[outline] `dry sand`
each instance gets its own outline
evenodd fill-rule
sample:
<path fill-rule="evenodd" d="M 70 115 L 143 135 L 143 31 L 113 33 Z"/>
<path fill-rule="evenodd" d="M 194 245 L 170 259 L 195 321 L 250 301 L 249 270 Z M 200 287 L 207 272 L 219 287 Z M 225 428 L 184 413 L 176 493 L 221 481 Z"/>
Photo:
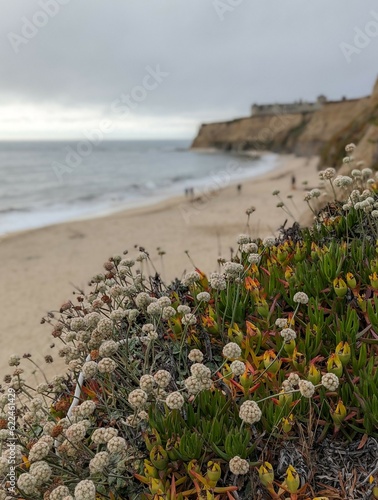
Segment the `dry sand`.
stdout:
<path fill-rule="evenodd" d="M 202 271 L 209 272 L 217 269 L 217 257 L 230 257 L 230 247 L 236 247 L 235 242 L 238 234 L 247 232 L 245 210 L 252 206 L 257 207 L 250 220 L 250 233 L 252 237 L 272 235 L 287 218 L 289 225 L 294 221 L 275 205 L 280 201 L 271 193 L 276 189 L 281 190 L 281 195 L 299 221 L 305 223 L 309 221 L 308 209 L 303 199 L 305 188 L 302 181 L 308 181 L 308 188 L 318 186 L 317 158 L 307 159 L 287 155 L 280 158 L 278 168 L 266 175 L 243 182 L 242 192 L 238 194 L 235 185 L 230 185 L 214 194 L 202 193 L 202 200 L 191 203 L 184 198 L 177 198 L 152 206 L 120 212 L 105 217 L 70 222 L 12 235 L 0 240 L 1 281 L 0 300 L 1 307 L 0 324 L 2 347 L 0 354 L 0 374 L 10 373 L 7 363 L 10 354 L 31 352 L 34 360 L 50 374 L 62 365 L 62 361 L 46 366 L 43 358 L 45 354 L 57 354 L 48 347 L 54 339 L 50 335 L 51 327 L 39 324 L 41 317 L 50 309 L 57 310 L 66 300 L 71 298 L 74 286 L 85 289 L 89 278 L 102 270 L 102 264 L 109 257 L 129 249 L 129 256 L 135 256 L 138 250 L 133 245 L 145 247 L 158 271 L 167 279 L 182 275 L 183 271 L 194 268 L 184 251 L 189 250 L 191 258 Z M 291 177 L 295 173 L 298 189 L 291 191 Z M 163 267 L 157 251 L 157 246 L 164 250 Z M 288 194 L 293 195 L 293 200 L 285 199 Z"/>

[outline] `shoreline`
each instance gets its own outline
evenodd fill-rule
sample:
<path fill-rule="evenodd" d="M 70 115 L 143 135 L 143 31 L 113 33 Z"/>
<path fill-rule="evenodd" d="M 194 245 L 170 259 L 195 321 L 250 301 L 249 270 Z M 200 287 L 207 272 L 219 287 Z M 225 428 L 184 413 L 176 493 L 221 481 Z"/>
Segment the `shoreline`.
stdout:
<path fill-rule="evenodd" d="M 114 206 L 104 207 L 97 211 L 79 214 L 69 217 L 65 220 L 61 220 L 32 227 L 24 228 L 9 232 L 0 233 L 0 242 L 5 239 L 24 233 L 58 225 L 106 217 L 122 212 L 128 212 L 137 211 L 140 209 L 146 209 L 166 203 L 184 201 L 187 199 L 182 193 L 184 186 L 176 186 L 176 188 L 159 194 L 158 190 L 149 197 L 143 197 Z M 229 164 L 239 156 L 249 158 L 253 161 L 257 161 L 264 157 L 271 157 L 269 163 L 258 166 L 254 169 L 248 169 L 248 172 L 229 180 L 225 185 L 220 188 L 235 185 L 241 182 L 247 182 L 265 175 L 275 170 L 279 162 L 280 154 L 263 151 L 257 151 L 252 150 L 243 152 L 237 154 L 233 153 L 230 156 Z M 197 191 L 196 196 L 209 190 L 223 174 L 233 175 L 235 173 L 231 166 L 231 170 L 221 171 L 212 173 L 211 176 L 192 179 L 191 181 Z M 209 150 L 194 149 L 193 152 L 201 154 L 206 154 L 221 153 L 217 149 Z"/>
<path fill-rule="evenodd" d="M 88 280 L 103 269 L 102 264 L 111 256 L 128 250 L 130 258 L 135 258 L 141 246 L 150 253 L 151 262 L 144 266 L 143 273 L 152 274 L 157 270 L 165 281 L 182 276 L 184 271 L 194 269 L 187 254 L 202 271 L 208 273 L 218 269 L 217 258 L 230 258 L 230 248 L 235 247 L 238 234 L 249 231 L 252 237 L 270 235 L 289 218 L 282 210 L 276 207 L 279 200 L 271 194 L 276 189 L 281 189 L 283 198 L 286 194 L 293 195 L 289 205 L 302 223 L 308 217 L 303 196 L 305 189 L 301 182 L 307 181 L 312 188 L 318 183 L 317 158 L 308 159 L 287 155 L 278 157 L 278 166 L 264 175 L 241 181 L 242 189 L 239 194 L 233 183 L 203 194 L 201 199 L 190 202 L 182 195 L 156 204 L 122 211 L 101 217 L 72 221 L 16 233 L 0 239 L 0 257 L 2 264 L 3 286 L 0 290 L 0 298 L 3 308 L 0 317 L 0 330 L 5 341 L 0 356 L 0 363 L 4 373 L 8 373 L 7 362 L 10 354 L 31 352 L 36 363 L 46 369 L 46 374 L 52 374 L 64 364 L 48 346 L 53 342 L 60 347 L 60 342 L 52 338 L 49 325 L 40 325 L 41 317 L 51 308 L 56 311 L 65 301 L 76 298 L 71 294 L 75 287 L 88 290 Z M 250 226 L 246 227 L 247 217 L 244 211 L 254 205 L 256 210 L 251 217 Z M 57 362 L 46 366 L 43 357 L 47 354 L 52 354 Z M 291 177 L 294 173 L 297 179 L 297 190 L 291 191 Z M 156 247 L 167 253 L 162 259 Z"/>

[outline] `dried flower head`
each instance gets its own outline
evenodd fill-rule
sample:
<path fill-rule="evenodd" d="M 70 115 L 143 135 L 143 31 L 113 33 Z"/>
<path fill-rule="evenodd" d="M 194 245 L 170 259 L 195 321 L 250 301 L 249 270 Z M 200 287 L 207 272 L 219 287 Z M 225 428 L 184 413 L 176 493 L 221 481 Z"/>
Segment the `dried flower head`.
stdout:
<path fill-rule="evenodd" d="M 165 401 L 167 405 L 170 409 L 181 409 L 181 408 L 184 404 L 184 399 L 180 392 L 177 392 L 177 391 L 170 394 L 166 397 L 166 401 Z"/>
<path fill-rule="evenodd" d="M 291 340 L 295 340 L 297 336 L 296 332 L 293 329 L 289 328 L 284 328 L 280 333 L 281 337 L 283 338 L 286 343 L 290 342 Z"/>
<path fill-rule="evenodd" d="M 294 295 L 293 300 L 296 303 L 304 304 L 307 304 L 309 300 L 308 295 L 304 292 L 298 292 Z"/>
<path fill-rule="evenodd" d="M 230 366 L 231 371 L 235 376 L 239 376 L 243 374 L 245 372 L 246 366 L 244 362 L 237 360 L 236 360 L 232 362 Z"/>
<path fill-rule="evenodd" d="M 138 408 L 142 407 L 146 404 L 148 397 L 147 393 L 144 390 L 140 389 L 136 389 L 131 392 L 130 393 L 128 397 L 128 401 L 133 408 Z"/>
<path fill-rule="evenodd" d="M 188 357 L 188 358 L 191 362 L 196 363 L 200 363 L 202 362 L 204 357 L 202 352 L 198 349 L 193 349 L 189 352 Z"/>
<path fill-rule="evenodd" d="M 312 383 L 312 382 L 305 380 L 300 380 L 298 386 L 299 386 L 299 390 L 302 396 L 307 398 L 311 398 L 313 395 L 315 391 L 315 387 Z"/>

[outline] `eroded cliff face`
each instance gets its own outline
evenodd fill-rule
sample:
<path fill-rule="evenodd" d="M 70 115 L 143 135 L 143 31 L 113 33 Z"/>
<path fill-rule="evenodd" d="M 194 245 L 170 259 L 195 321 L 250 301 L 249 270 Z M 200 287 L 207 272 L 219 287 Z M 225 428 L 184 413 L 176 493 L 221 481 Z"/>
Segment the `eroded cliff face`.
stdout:
<path fill-rule="evenodd" d="M 255 150 L 265 150 L 288 153 L 293 153 L 303 156 L 320 155 L 320 167 L 329 166 L 338 166 L 344 154 L 344 148 L 347 143 L 354 142 L 358 145 L 355 156 L 364 160 L 367 166 L 378 166 L 378 152 L 377 148 L 378 130 L 378 79 L 371 96 L 359 99 L 326 103 L 321 109 L 312 113 L 304 113 L 258 116 L 236 119 L 231 121 L 206 124 L 202 125 L 192 145 L 193 148 L 214 148 L 239 151 L 250 149 Z"/>

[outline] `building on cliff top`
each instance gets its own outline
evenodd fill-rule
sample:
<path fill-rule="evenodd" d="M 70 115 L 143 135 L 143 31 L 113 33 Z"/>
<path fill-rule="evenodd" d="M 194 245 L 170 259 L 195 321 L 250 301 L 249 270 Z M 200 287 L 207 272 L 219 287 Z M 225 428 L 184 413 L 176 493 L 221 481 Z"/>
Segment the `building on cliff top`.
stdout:
<path fill-rule="evenodd" d="M 281 114 L 302 113 L 314 112 L 322 108 L 323 105 L 327 102 L 327 98 L 323 95 L 319 95 L 316 102 L 308 102 L 300 100 L 293 103 L 283 104 L 275 103 L 277 104 L 262 104 L 264 105 L 253 104 L 251 108 L 251 112 L 252 116 L 271 115 Z"/>

